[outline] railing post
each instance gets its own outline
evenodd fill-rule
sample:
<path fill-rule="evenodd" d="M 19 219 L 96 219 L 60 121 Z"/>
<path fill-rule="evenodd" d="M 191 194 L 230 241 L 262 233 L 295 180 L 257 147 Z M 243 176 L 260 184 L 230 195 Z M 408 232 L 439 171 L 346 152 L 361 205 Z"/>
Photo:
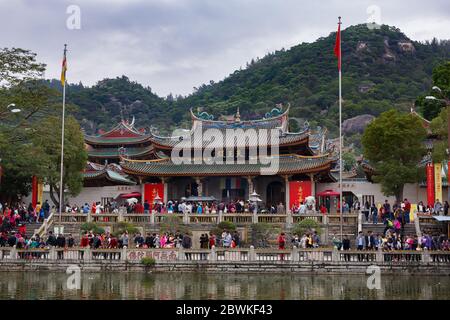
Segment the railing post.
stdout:
<path fill-rule="evenodd" d="M 90 248 L 88 246 L 84 251 L 84 255 L 83 260 L 87 261 L 91 261 L 92 259 L 92 253 Z"/>
<path fill-rule="evenodd" d="M 90 211 L 89 210 L 87 218 L 87 222 L 92 222 L 92 216 Z"/>
<path fill-rule="evenodd" d="M 180 261 L 187 260 L 184 258 L 186 258 L 184 253 L 184 249 L 181 245 L 178 249 L 178 260 L 182 260 Z"/>
<path fill-rule="evenodd" d="M 56 254 L 56 250 L 54 246 L 51 246 L 49 252 L 49 259 L 51 260 L 55 260 L 57 259 Z"/>
<path fill-rule="evenodd" d="M 358 215 L 358 233 L 362 231 L 362 212 L 359 212 Z"/>
<path fill-rule="evenodd" d="M 298 262 L 299 260 L 299 251 L 297 247 L 295 246 L 293 246 L 292 251 L 292 256 L 291 260 L 295 262 Z"/>
<path fill-rule="evenodd" d="M 248 260 L 251 261 L 256 261 L 256 255 L 254 246 L 250 246 L 249 255 Z"/>
<path fill-rule="evenodd" d="M 118 222 L 123 222 L 124 220 L 123 213 L 119 211 L 118 216 Z"/>
<path fill-rule="evenodd" d="M 332 261 L 334 262 L 338 262 L 340 261 L 339 252 L 337 248 L 335 247 L 333 247 L 332 256 Z"/>
<path fill-rule="evenodd" d="M 223 214 L 222 210 L 219 210 L 218 217 L 218 219 L 217 224 L 221 223 L 223 220 Z"/>
<path fill-rule="evenodd" d="M 123 261 L 127 261 L 127 249 L 125 245 L 122 249 L 121 254 L 121 260 Z"/>
<path fill-rule="evenodd" d="M 258 217 L 256 212 L 253 212 L 252 221 L 252 223 L 256 224 L 257 222 L 258 224 Z"/>
<path fill-rule="evenodd" d="M 48 227 L 48 223 L 47 219 L 44 219 L 44 224 L 43 222 L 44 226 L 44 234 L 48 233 L 47 232 Z"/>
<path fill-rule="evenodd" d="M 376 262 L 378 263 L 382 263 L 383 261 L 383 253 L 381 248 L 378 248 L 376 252 Z"/>
<path fill-rule="evenodd" d="M 183 215 L 183 223 L 185 224 L 189 224 L 189 217 L 187 212 L 184 212 Z"/>
<path fill-rule="evenodd" d="M 17 260 L 18 257 L 17 252 L 16 245 L 14 245 L 10 251 L 10 259 L 15 260 Z"/>
<path fill-rule="evenodd" d="M 431 258 L 430 253 L 428 250 L 429 249 L 424 248 L 426 249 L 422 251 L 422 261 L 425 263 L 429 263 L 431 262 Z"/>
<path fill-rule="evenodd" d="M 152 210 L 152 212 L 150 212 L 150 221 L 151 225 L 154 225 L 155 223 L 155 214 Z"/>
<path fill-rule="evenodd" d="M 417 214 L 417 211 L 414 211 L 413 215 L 414 219 L 414 223 L 417 236 L 419 237 L 423 236 L 422 235 L 420 228 L 420 219 Z"/>
<path fill-rule="evenodd" d="M 210 252 L 209 259 L 207 260 L 213 261 L 217 261 L 217 257 L 215 249 L 215 246 L 212 246 L 210 250 Z"/>

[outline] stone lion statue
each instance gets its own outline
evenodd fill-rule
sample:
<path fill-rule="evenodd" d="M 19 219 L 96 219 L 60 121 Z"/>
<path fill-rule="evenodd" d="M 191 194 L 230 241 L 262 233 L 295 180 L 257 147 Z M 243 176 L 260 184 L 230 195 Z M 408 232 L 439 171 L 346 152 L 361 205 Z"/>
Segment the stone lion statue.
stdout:
<path fill-rule="evenodd" d="M 309 196 L 305 198 L 305 203 L 308 211 L 309 210 L 315 210 L 315 203 L 316 205 L 315 197 L 311 196 Z"/>

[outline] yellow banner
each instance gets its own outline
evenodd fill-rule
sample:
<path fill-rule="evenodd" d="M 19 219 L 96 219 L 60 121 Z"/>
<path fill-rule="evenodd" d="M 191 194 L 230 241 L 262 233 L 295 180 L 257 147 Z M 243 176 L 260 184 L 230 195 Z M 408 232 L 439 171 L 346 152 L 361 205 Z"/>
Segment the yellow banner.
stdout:
<path fill-rule="evenodd" d="M 434 164 L 435 184 L 435 199 L 438 199 L 442 204 L 442 164 L 440 163 L 436 163 Z"/>
<path fill-rule="evenodd" d="M 37 195 L 37 202 L 39 202 L 42 206 L 43 202 L 43 184 L 42 182 L 38 182 Z"/>

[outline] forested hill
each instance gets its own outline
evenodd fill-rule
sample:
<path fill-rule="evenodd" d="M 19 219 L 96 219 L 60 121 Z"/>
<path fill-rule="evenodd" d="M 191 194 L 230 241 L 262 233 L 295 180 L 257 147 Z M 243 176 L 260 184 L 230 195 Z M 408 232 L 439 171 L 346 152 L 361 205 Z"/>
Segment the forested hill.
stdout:
<path fill-rule="evenodd" d="M 333 53 L 335 38 L 335 32 L 312 43 L 303 43 L 286 50 L 280 50 L 248 63 L 245 69 L 235 71 L 222 81 L 199 86 L 191 95 L 175 99 L 171 96 L 162 99 L 151 92 L 150 88 L 145 88 L 123 76 L 115 79 L 106 79 L 89 88 L 78 85 L 70 85 L 68 92 L 68 100 L 80 107 L 76 115 L 88 132 L 101 128 L 106 129 L 118 121 L 122 115 L 126 117 L 135 116 L 138 125 L 155 125 L 163 131 L 175 126 L 189 127 L 189 108 L 200 108 L 211 113 L 215 116 L 233 114 L 239 106 L 242 118 L 258 118 L 278 103 L 291 104 L 291 117 L 297 117 L 309 120 L 311 125 L 322 125 L 336 134 L 338 106 L 338 80 L 337 63 Z M 371 30 L 364 24 L 350 27 L 342 31 L 343 109 L 343 119 L 363 114 L 376 115 L 393 107 L 406 111 L 412 106 L 417 96 L 429 91 L 431 84 L 431 75 L 433 67 L 446 60 L 450 60 L 450 41 L 445 40 L 422 43 L 410 40 L 398 29 L 384 25 L 380 28 Z"/>

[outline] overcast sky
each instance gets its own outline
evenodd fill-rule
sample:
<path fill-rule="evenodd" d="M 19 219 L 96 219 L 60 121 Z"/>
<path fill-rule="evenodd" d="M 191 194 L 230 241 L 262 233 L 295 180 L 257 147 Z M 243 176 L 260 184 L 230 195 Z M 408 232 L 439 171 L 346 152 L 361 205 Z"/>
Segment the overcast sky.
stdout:
<path fill-rule="evenodd" d="M 336 30 L 337 16 L 343 16 L 343 28 L 353 24 L 364 23 L 371 19 L 398 27 L 413 40 L 450 39 L 450 0 L 369 1 L 363 0 L 354 1 L 248 0 L 36 0 L 0 0 L 0 46 L 26 48 L 38 53 L 38 60 L 47 64 L 46 78 L 59 78 L 63 44 L 68 43 L 68 81 L 92 85 L 103 78 L 126 75 L 131 79 L 149 86 L 161 97 L 170 93 L 183 95 L 191 93 L 194 87 L 213 80 L 219 81 L 254 58 L 282 48 L 287 48 L 302 42 L 311 42 Z M 80 9 L 80 29 L 69 29 L 66 22 L 77 22 L 66 12 L 69 5 L 77 5 Z M 366 11 L 373 5 L 377 6 L 371 14 Z"/>

